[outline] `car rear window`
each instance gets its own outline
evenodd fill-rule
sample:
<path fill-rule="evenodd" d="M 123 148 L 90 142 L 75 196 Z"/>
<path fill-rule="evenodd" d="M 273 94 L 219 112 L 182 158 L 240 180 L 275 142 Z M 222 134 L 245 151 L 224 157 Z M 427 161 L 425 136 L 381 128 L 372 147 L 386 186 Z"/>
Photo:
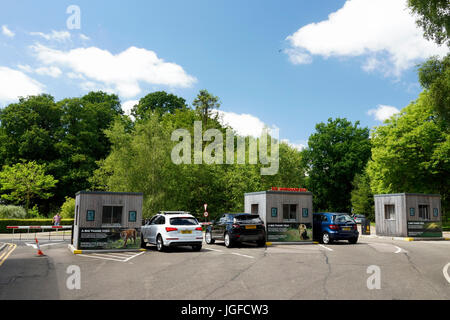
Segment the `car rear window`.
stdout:
<path fill-rule="evenodd" d="M 195 218 L 189 217 L 177 217 L 175 218 L 171 218 L 170 220 L 170 224 L 179 226 L 182 225 L 197 225 L 198 223 L 198 222 Z"/>
<path fill-rule="evenodd" d="M 354 220 L 348 215 L 338 215 L 334 216 L 334 222 L 337 223 L 341 223 L 354 222 Z"/>
<path fill-rule="evenodd" d="M 250 223 L 256 224 L 261 223 L 262 223 L 262 221 L 259 216 L 260 215 L 239 215 L 241 216 L 236 216 L 235 218 L 237 222 Z"/>

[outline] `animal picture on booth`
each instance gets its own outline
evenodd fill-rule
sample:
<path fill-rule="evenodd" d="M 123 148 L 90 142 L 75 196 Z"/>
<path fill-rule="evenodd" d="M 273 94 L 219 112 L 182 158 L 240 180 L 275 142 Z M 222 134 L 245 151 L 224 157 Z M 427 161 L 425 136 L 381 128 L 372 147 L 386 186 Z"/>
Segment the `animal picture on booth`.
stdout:
<path fill-rule="evenodd" d="M 124 240 L 124 244 L 123 247 L 125 248 L 129 239 L 132 240 L 133 240 L 133 244 L 136 244 L 137 233 L 135 229 L 128 229 L 120 232 L 120 238 Z"/>
<path fill-rule="evenodd" d="M 304 240 L 308 240 L 309 238 L 306 225 L 304 224 L 300 224 L 298 228 L 299 233 L 300 237 L 300 239 Z"/>

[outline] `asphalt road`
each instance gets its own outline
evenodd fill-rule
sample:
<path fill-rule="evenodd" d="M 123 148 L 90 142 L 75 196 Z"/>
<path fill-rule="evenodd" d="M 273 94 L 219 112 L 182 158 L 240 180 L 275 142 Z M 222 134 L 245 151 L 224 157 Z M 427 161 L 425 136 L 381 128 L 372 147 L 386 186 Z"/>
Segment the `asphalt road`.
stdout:
<path fill-rule="evenodd" d="M 19 299 L 160 299 L 168 300 L 239 299 L 257 300 L 262 299 L 429 299 L 450 299 L 450 241 L 435 241 L 411 242 L 361 237 L 356 246 L 344 242 L 324 246 L 319 244 L 296 245 L 281 245 L 258 248 L 250 244 L 228 250 L 223 244 L 205 245 L 201 252 L 193 252 L 188 248 L 181 248 L 165 253 L 157 252 L 153 246 L 149 246 L 147 251 L 139 253 L 73 255 L 67 248 L 67 243 L 41 241 L 41 248 L 46 256 L 38 257 L 31 243 L 19 243 L 16 247 L 7 245 L 0 253 L 0 300 Z M 72 274 L 67 272 L 70 266 L 80 267 L 80 290 L 67 283 Z M 376 288 L 375 275 L 367 272 L 379 269 L 380 289 Z M 370 283 L 375 289 L 368 289 L 368 278 Z"/>

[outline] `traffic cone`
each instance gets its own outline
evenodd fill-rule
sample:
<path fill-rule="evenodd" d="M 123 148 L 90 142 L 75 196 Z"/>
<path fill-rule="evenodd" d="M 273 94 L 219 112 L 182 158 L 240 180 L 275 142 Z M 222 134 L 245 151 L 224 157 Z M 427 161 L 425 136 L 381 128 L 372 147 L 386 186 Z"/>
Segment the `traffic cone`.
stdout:
<path fill-rule="evenodd" d="M 37 255 L 40 256 L 44 256 L 44 253 L 41 251 L 39 243 L 37 239 L 37 237 L 35 237 L 35 239 L 37 246 L 38 252 L 37 250 Z"/>

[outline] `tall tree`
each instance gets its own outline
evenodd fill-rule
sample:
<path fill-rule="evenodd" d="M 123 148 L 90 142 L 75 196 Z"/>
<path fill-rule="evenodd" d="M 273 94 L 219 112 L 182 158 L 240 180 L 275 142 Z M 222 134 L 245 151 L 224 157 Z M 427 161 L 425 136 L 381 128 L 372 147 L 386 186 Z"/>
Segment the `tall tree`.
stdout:
<path fill-rule="evenodd" d="M 366 171 L 364 171 L 360 174 L 356 174 L 353 183 L 353 189 L 351 193 L 351 202 L 353 211 L 354 214 L 358 214 L 365 215 L 370 221 L 374 221 L 374 197 L 370 185 L 370 179 Z"/>
<path fill-rule="evenodd" d="M 193 106 L 194 106 L 201 117 L 203 122 L 203 126 L 206 127 L 210 118 L 217 119 L 219 115 L 213 115 L 213 110 L 220 108 L 221 103 L 218 97 L 211 94 L 205 89 L 199 91 L 199 93 L 196 98 L 193 102 Z"/>
<path fill-rule="evenodd" d="M 2 171 L 0 171 L 0 182 L 1 190 L 7 192 L 0 197 L 16 204 L 24 204 L 27 212 L 30 208 L 33 198 L 48 199 L 53 195 L 48 191 L 56 186 L 57 181 L 50 175 L 45 174 L 45 167 L 33 161 L 26 163 L 20 163 L 10 166 L 4 166 Z"/>
<path fill-rule="evenodd" d="M 413 193 L 439 193 L 442 197 L 443 213 L 450 208 L 449 194 L 450 186 L 450 134 L 442 129 L 440 122 L 436 120 L 436 115 L 433 109 L 429 93 L 425 91 L 420 95 L 419 99 L 403 109 L 401 113 L 386 121 L 384 125 L 377 127 L 372 135 L 372 159 L 368 165 L 368 173 L 370 177 L 373 194 L 408 192 Z"/>
<path fill-rule="evenodd" d="M 417 23 L 424 31 L 425 38 L 432 40 L 439 44 L 446 43 L 450 46 L 449 38 L 450 36 L 450 0 L 408 0 L 408 5 L 412 12 L 417 14 Z"/>
<path fill-rule="evenodd" d="M 177 110 L 181 110 L 187 107 L 185 99 L 177 96 L 173 94 L 169 94 L 164 91 L 158 91 L 149 94 L 144 97 L 140 99 L 139 103 L 132 108 L 131 114 L 135 119 L 140 120 L 144 119 L 148 117 L 152 111 L 158 111 L 161 113 L 169 113 L 173 114 Z"/>
<path fill-rule="evenodd" d="M 316 132 L 309 137 L 308 144 L 308 148 L 303 151 L 303 160 L 304 164 L 308 169 L 308 187 L 314 194 L 314 206 L 315 210 L 322 210 L 344 212 L 350 212 L 351 208 L 350 195 L 353 187 L 352 184 L 355 174 L 361 173 L 366 165 L 371 153 L 371 145 L 369 139 L 369 128 L 359 128 L 359 120 L 354 125 L 346 119 L 338 118 L 334 120 L 330 118 L 327 123 L 320 123 L 316 125 Z"/>

